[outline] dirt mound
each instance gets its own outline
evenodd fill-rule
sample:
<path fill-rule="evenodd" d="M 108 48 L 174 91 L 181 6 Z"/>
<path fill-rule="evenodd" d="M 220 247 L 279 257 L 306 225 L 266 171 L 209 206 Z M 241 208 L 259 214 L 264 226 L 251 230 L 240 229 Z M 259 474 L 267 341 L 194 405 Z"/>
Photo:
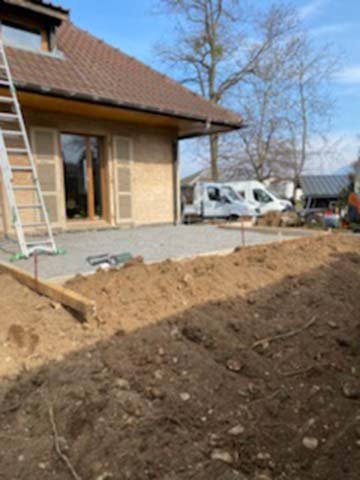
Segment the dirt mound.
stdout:
<path fill-rule="evenodd" d="M 0 404 L 0 479 L 66 480 L 73 478 L 59 453 L 67 457 L 81 480 L 133 479 L 192 480 L 264 480 L 357 479 L 360 468 L 360 271 L 359 238 L 328 236 L 269 246 L 241 250 L 227 257 L 205 258 L 183 263 L 167 262 L 153 266 L 135 265 L 119 272 L 100 272 L 92 278 L 73 280 L 73 288 L 98 300 L 100 325 L 77 329 L 74 319 L 66 340 L 70 340 L 73 331 L 85 337 L 82 349 L 71 346 L 67 355 L 36 368 L 26 369 L 15 378 L 2 379 L 3 398 Z M 62 347 L 63 338 L 54 341 L 59 322 L 63 329 L 70 318 L 67 311 L 46 304 L 47 320 L 37 326 L 38 314 L 30 310 L 32 329 L 21 305 L 29 307 L 37 301 L 32 292 L 24 294 L 24 302 L 12 302 L 15 285 L 7 291 L 7 302 L 0 293 L 1 305 L 7 305 L 7 315 L 13 315 L 7 341 L 23 360 L 46 344 L 55 352 Z M 54 449 L 54 436 L 57 440 L 58 452 Z M 39 336 L 33 348 L 33 335 Z"/>
<path fill-rule="evenodd" d="M 262 217 L 258 219 L 257 223 L 259 226 L 278 227 L 297 227 L 302 225 L 301 220 L 297 213 L 292 211 L 284 212 L 271 211 L 267 213 Z"/>
<path fill-rule="evenodd" d="M 360 239 L 347 236 L 321 236 L 263 246 L 240 248 L 232 255 L 203 257 L 187 261 L 168 261 L 151 265 L 141 264 L 120 270 L 100 271 L 96 274 L 88 277 L 79 276 L 67 283 L 67 287 L 95 300 L 98 308 L 98 319 L 102 326 L 102 331 L 112 333 L 122 328 L 126 333 L 157 322 L 166 317 L 208 302 L 218 302 L 237 297 L 245 298 L 258 290 L 285 279 L 289 275 L 299 275 L 312 269 L 327 265 L 336 253 L 354 251 L 354 245 L 360 245 Z"/>

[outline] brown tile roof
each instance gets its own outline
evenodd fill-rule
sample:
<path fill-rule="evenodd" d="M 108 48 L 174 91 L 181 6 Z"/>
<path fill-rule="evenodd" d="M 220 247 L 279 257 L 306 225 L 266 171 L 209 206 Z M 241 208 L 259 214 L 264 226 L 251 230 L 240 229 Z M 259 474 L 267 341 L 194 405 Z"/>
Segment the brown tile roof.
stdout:
<path fill-rule="evenodd" d="M 102 103 L 189 118 L 237 128 L 241 124 L 241 120 L 235 113 L 213 104 L 165 76 L 80 29 L 66 20 L 58 30 L 58 47 L 62 54 L 58 56 L 7 47 L 7 53 L 13 76 L 18 87 L 34 91 L 41 90 L 45 92 Z"/>

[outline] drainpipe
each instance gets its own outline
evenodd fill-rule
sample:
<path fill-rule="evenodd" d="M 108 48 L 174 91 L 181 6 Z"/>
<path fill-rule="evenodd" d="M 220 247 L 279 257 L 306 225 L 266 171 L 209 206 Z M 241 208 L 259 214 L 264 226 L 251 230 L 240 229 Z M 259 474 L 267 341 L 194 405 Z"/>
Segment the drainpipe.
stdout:
<path fill-rule="evenodd" d="M 173 155 L 173 183 L 174 205 L 174 225 L 177 225 L 181 223 L 181 199 L 180 176 L 179 152 L 178 140 L 174 140 L 172 145 Z"/>

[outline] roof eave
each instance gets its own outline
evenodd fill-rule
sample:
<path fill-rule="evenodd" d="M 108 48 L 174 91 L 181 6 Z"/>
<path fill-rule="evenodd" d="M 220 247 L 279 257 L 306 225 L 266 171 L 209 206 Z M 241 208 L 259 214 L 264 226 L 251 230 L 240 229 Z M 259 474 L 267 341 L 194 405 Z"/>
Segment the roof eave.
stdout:
<path fill-rule="evenodd" d="M 205 128 L 195 132 L 179 136 L 179 139 L 194 138 L 194 137 L 208 135 L 216 133 L 223 133 L 244 128 L 244 124 L 240 118 L 238 122 L 233 121 L 215 120 L 201 116 L 179 112 L 175 110 L 164 109 L 146 105 L 136 104 L 129 102 L 119 102 L 109 98 L 66 91 L 60 89 L 46 88 L 28 83 L 16 82 L 17 90 L 26 92 L 66 99 L 106 106 L 148 113 L 176 118 L 183 120 L 198 122 L 205 124 Z"/>
<path fill-rule="evenodd" d="M 32 11 L 37 14 L 51 18 L 59 24 L 63 21 L 68 19 L 70 11 L 61 7 L 50 5 L 52 4 L 42 4 L 34 2 L 23 0 L 4 0 L 4 3 L 19 8 Z"/>

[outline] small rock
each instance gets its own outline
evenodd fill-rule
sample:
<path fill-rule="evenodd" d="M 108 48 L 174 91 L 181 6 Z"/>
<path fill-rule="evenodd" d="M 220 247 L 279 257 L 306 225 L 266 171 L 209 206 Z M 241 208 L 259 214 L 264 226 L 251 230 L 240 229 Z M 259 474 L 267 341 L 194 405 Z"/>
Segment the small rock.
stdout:
<path fill-rule="evenodd" d="M 245 428 L 240 424 L 230 429 L 228 433 L 232 436 L 238 436 L 244 433 L 245 432 Z"/>
<path fill-rule="evenodd" d="M 165 398 L 165 393 L 159 389 L 155 387 L 151 387 L 147 389 L 147 393 L 148 397 L 154 400 L 158 399 L 162 399 Z"/>
<path fill-rule="evenodd" d="M 115 386 L 121 390 L 130 390 L 130 386 L 129 382 L 125 379 L 121 378 L 119 378 L 115 380 Z"/>
<path fill-rule="evenodd" d="M 162 380 L 163 378 L 163 372 L 160 370 L 156 370 L 154 373 L 154 377 L 158 380 Z"/>
<path fill-rule="evenodd" d="M 107 472 L 106 472 L 102 474 L 95 479 L 98 480 L 107 480 L 113 478 L 113 475 L 111 473 Z"/>
<path fill-rule="evenodd" d="M 45 463 L 42 462 L 38 464 L 39 469 L 44 470 L 46 470 L 47 467 Z"/>
<path fill-rule="evenodd" d="M 261 474 L 257 474 L 254 479 L 255 480 L 272 480 L 270 476 L 268 474 L 262 473 Z"/>
<path fill-rule="evenodd" d="M 229 370 L 235 372 L 240 372 L 243 367 L 238 361 L 231 359 L 227 361 L 226 365 L 228 369 Z"/>
<path fill-rule="evenodd" d="M 177 326 L 175 326 L 171 329 L 170 333 L 171 337 L 176 340 L 180 340 L 182 337 L 182 336 L 181 332 Z"/>
<path fill-rule="evenodd" d="M 65 437 L 61 436 L 58 439 L 59 445 L 62 451 L 67 451 L 69 450 L 69 446 Z"/>
<path fill-rule="evenodd" d="M 216 434 L 210 434 L 209 437 L 209 445 L 213 447 L 219 447 L 222 445 L 223 441 L 220 435 Z"/>
<path fill-rule="evenodd" d="M 332 321 L 328 321 L 328 323 L 327 323 L 329 327 L 333 329 L 337 329 L 339 328 L 336 322 Z"/>
<path fill-rule="evenodd" d="M 183 282 L 185 285 L 189 285 L 193 282 L 193 278 L 190 274 L 186 274 L 183 278 Z"/>
<path fill-rule="evenodd" d="M 232 455 L 228 452 L 216 449 L 216 450 L 213 451 L 211 455 L 211 459 L 216 461 L 220 461 L 227 464 L 231 464 L 233 463 L 233 459 Z"/>
<path fill-rule="evenodd" d="M 346 398 L 353 399 L 359 399 L 360 397 L 360 384 L 359 382 L 349 381 L 350 382 L 346 382 L 343 386 L 343 393 Z"/>
<path fill-rule="evenodd" d="M 39 304 L 35 306 L 35 310 L 38 311 L 44 310 L 47 306 L 48 305 L 43 304 Z"/>
<path fill-rule="evenodd" d="M 180 396 L 181 400 L 185 402 L 189 401 L 191 399 L 191 395 L 189 393 L 185 392 L 183 393 L 181 393 Z"/>
<path fill-rule="evenodd" d="M 25 456 L 23 455 L 19 455 L 18 460 L 20 463 L 24 462 L 25 458 Z"/>
<path fill-rule="evenodd" d="M 267 460 L 271 459 L 271 458 L 270 454 L 266 453 L 259 452 L 257 455 L 257 459 L 262 460 Z"/>
<path fill-rule="evenodd" d="M 57 302 L 52 301 L 50 304 L 53 309 L 55 310 L 59 310 L 61 308 L 61 304 Z"/>
<path fill-rule="evenodd" d="M 158 350 L 158 355 L 161 356 L 161 357 L 165 355 L 165 351 L 164 348 L 160 347 Z"/>
<path fill-rule="evenodd" d="M 318 448 L 319 444 L 319 442 L 317 438 L 313 437 L 304 437 L 303 439 L 303 443 L 304 447 L 310 450 L 314 450 Z"/>

